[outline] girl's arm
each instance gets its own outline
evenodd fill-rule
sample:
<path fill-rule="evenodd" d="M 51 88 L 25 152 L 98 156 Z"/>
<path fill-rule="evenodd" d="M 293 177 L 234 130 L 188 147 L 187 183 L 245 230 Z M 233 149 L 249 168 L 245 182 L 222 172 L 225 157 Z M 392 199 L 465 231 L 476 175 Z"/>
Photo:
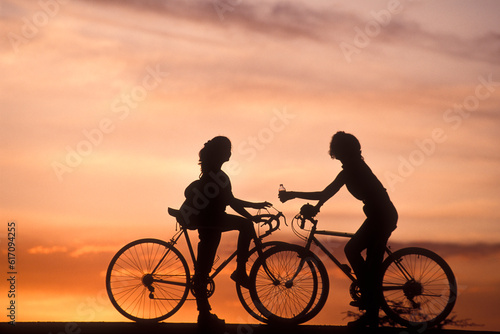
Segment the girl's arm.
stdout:
<path fill-rule="evenodd" d="M 234 202 L 244 207 L 252 208 L 257 209 L 261 209 L 272 206 L 272 204 L 268 202 L 253 202 L 245 201 L 240 199 L 234 198 Z"/>
<path fill-rule="evenodd" d="M 282 202 L 285 202 L 291 199 L 297 198 L 309 200 L 317 200 L 318 202 L 316 206 L 317 210 L 329 199 L 335 195 L 341 187 L 345 184 L 344 173 L 340 172 L 332 183 L 326 187 L 323 191 L 309 192 L 284 191 L 280 192 L 279 197 Z"/>
<path fill-rule="evenodd" d="M 231 208 L 234 210 L 239 214 L 251 220 L 252 220 L 253 217 L 245 208 L 263 209 L 264 208 L 272 206 L 272 204 L 268 202 L 257 202 L 257 203 L 241 200 L 233 197 L 233 198 L 230 204 Z"/>

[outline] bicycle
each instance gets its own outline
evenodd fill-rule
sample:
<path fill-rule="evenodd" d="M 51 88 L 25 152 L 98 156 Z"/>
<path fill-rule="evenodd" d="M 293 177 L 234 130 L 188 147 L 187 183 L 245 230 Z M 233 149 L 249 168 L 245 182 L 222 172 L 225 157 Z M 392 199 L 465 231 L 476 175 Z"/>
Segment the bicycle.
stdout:
<path fill-rule="evenodd" d="M 354 234 L 342 232 L 317 230 L 318 221 L 309 213 L 312 206 L 306 203 L 291 223 L 293 231 L 307 242 L 305 246 L 282 244 L 266 251 L 254 264 L 249 275 L 255 286 L 250 289 L 251 296 L 259 312 L 271 322 L 294 324 L 306 322 L 318 314 L 325 304 L 329 291 L 329 278 L 324 264 L 311 250 L 312 243 L 323 251 L 328 257 L 352 282 L 350 286 L 350 295 L 354 301 L 360 301 L 361 297 L 360 291 L 356 278 L 347 264 L 343 264 L 318 240 L 317 235 L 351 238 Z M 440 324 L 450 313 L 455 305 L 457 294 L 457 285 L 453 272 L 445 260 L 435 253 L 424 248 L 412 247 L 392 251 L 386 246 L 387 256 L 382 264 L 383 280 L 382 287 L 381 308 L 389 318 L 396 323 L 406 327 L 418 326 L 422 328 L 429 328 Z M 308 281 L 302 279 L 305 262 L 314 263 L 315 271 Z M 311 224 L 310 231 L 306 227 L 307 221 Z M 301 231 L 309 232 L 308 236 L 303 235 Z M 294 222 L 299 225 L 297 230 L 294 226 Z M 310 284 L 311 280 L 317 284 Z M 301 293 L 294 293 L 300 289 Z M 270 270 L 274 275 L 269 275 Z"/>
<path fill-rule="evenodd" d="M 180 228 L 168 242 L 151 238 L 141 239 L 131 242 L 120 249 L 113 257 L 108 267 L 106 275 L 106 289 L 112 304 L 121 314 L 131 320 L 138 322 L 157 322 L 167 319 L 177 312 L 188 298 L 189 292 L 195 297 L 192 279 L 187 261 L 181 253 L 175 246 L 181 237 L 185 237 L 193 269 L 196 262 L 194 250 L 189 237 L 188 228 L 181 223 L 180 211 L 169 207 L 168 211 L 171 216 L 175 217 Z M 247 264 L 247 270 L 264 251 L 282 243 L 277 241 L 272 241 L 263 243 L 262 240 L 280 228 L 280 219 L 285 219 L 284 215 L 276 209 L 277 213 L 272 215 L 267 209 L 265 214 L 257 214 L 259 227 L 267 227 L 266 231 L 256 233 L 254 240 L 255 246 L 249 253 L 249 260 Z M 246 311 L 259 321 L 268 321 L 257 310 L 251 300 L 249 291 L 236 284 L 236 288 L 239 299 Z M 214 278 L 237 256 L 235 251 L 211 273 L 207 287 L 209 297 L 213 295 L 215 288 Z"/>

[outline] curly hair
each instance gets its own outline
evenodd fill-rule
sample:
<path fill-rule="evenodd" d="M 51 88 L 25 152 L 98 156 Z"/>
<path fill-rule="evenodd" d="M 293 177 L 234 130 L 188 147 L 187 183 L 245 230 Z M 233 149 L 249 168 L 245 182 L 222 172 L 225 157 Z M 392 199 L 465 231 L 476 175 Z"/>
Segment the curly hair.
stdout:
<path fill-rule="evenodd" d="M 343 131 L 339 131 L 333 135 L 330 145 L 329 155 L 333 158 L 343 159 L 348 158 L 359 158 L 363 159 L 361 152 L 361 148 L 360 144 L 358 140 L 354 135 L 347 133 Z"/>
<path fill-rule="evenodd" d="M 199 163 L 201 170 L 200 177 L 204 174 L 209 172 L 215 168 L 219 164 L 228 159 L 227 155 L 231 148 L 231 144 L 230 140 L 226 137 L 222 136 L 217 136 L 205 143 L 203 148 L 199 151 Z"/>

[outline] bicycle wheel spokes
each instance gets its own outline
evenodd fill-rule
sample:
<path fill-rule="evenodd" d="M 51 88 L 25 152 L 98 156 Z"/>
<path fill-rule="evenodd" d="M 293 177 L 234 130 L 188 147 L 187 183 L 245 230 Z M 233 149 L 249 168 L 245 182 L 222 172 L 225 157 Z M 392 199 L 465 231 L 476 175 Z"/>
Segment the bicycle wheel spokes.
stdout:
<path fill-rule="evenodd" d="M 310 297 L 315 289 L 315 284 L 314 273 L 303 266 L 301 272 L 296 272 L 299 266 L 301 261 L 294 252 L 280 252 L 268 258 L 266 263 L 268 271 L 273 275 L 269 276 L 264 267 L 258 273 L 256 279 L 256 288 L 266 308 L 272 313 L 283 318 L 291 318 L 301 313 L 310 301 L 307 297 Z"/>
<path fill-rule="evenodd" d="M 236 289 L 238 297 L 242 305 L 247 312 L 253 317 L 259 321 L 266 322 L 267 320 L 259 311 L 255 306 L 249 290 L 240 286 L 239 284 L 236 284 Z M 258 247 L 254 247 L 251 251 L 250 249 L 248 260 L 246 266 L 246 271 L 250 274 L 252 266 L 253 266 L 257 260 L 259 256 L 259 252 Z M 274 241 L 266 242 L 261 245 L 263 251 L 270 249 L 270 248 L 280 244 L 285 244 L 284 242 Z"/>
<path fill-rule="evenodd" d="M 251 288 L 251 294 L 257 308 L 271 322 L 300 323 L 308 320 L 318 312 L 308 314 L 312 307 L 320 304 L 318 295 L 323 296 L 324 289 L 326 270 L 318 276 L 317 269 L 312 258 L 305 259 L 303 255 L 295 248 L 277 246 L 265 253 L 256 263 L 251 273 L 251 280 L 255 282 L 255 288 Z M 323 306 L 320 305 L 318 311 Z M 326 294 L 328 289 L 327 285 Z"/>
<path fill-rule="evenodd" d="M 153 239 L 145 239 L 133 242 L 121 249 L 112 260 L 109 266 L 106 279 L 108 294 L 114 306 L 124 315 L 130 319 L 137 321 L 144 320 L 157 321 L 167 318 L 178 310 L 187 297 L 188 289 L 189 270 L 183 257 L 174 247 L 162 241 Z"/>
<path fill-rule="evenodd" d="M 404 325 L 427 323 L 427 325 L 432 326 L 442 321 L 451 311 L 454 305 L 456 296 L 456 283 L 452 272 L 446 262 L 434 253 L 427 250 L 416 248 L 409 248 L 396 252 L 387 264 L 383 278 L 384 311 Z"/>

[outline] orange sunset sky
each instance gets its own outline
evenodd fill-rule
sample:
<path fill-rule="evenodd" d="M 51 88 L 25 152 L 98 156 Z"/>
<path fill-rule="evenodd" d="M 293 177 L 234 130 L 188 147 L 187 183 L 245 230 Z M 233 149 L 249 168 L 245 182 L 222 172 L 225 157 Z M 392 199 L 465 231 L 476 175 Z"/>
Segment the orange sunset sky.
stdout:
<path fill-rule="evenodd" d="M 235 196 L 250 201 L 269 201 L 291 221 L 304 201 L 279 202 L 276 195 L 280 182 L 289 190 L 322 190 L 341 169 L 340 163 L 327 155 L 330 137 L 338 130 L 354 133 L 361 142 L 364 158 L 388 190 L 401 216 L 390 242 L 395 248 L 420 244 L 441 254 L 455 271 L 460 291 L 454 314 L 457 319 L 469 319 L 486 330 L 500 330 L 500 212 L 500 30 L 498 1 L 455 1 L 399 0 L 385 1 L 267 0 L 260 1 L 72 0 L 4 0 L 0 2 L 0 127 L 0 248 L 2 253 L 0 303 L 2 311 L 8 306 L 7 223 L 16 223 L 16 321 L 127 321 L 109 303 L 104 288 L 105 270 L 114 253 L 129 241 L 143 237 L 171 238 L 176 226 L 165 210 L 182 204 L 184 188 L 199 175 L 198 152 L 207 140 L 219 134 L 231 138 L 234 153 L 223 169 L 230 175 Z M 354 232 L 363 220 L 362 205 L 343 189 L 324 206 L 319 216 L 321 228 Z M 348 283 L 335 268 L 330 267 L 331 291 L 326 308 L 309 323 L 338 325 L 347 323 L 344 312 L 349 309 Z M 229 277 L 232 267 L 220 274 L 212 303 L 215 313 L 229 322 L 253 322 L 240 305 Z M 195 302 L 188 302 L 170 321 L 196 322 Z M 222 241 L 220 253 L 232 251 L 236 234 L 229 231 Z M 301 243 L 286 226 L 272 238 Z M 342 258 L 344 239 L 329 240 L 332 250 Z M 9 321 L 4 310 L 1 321 Z"/>

